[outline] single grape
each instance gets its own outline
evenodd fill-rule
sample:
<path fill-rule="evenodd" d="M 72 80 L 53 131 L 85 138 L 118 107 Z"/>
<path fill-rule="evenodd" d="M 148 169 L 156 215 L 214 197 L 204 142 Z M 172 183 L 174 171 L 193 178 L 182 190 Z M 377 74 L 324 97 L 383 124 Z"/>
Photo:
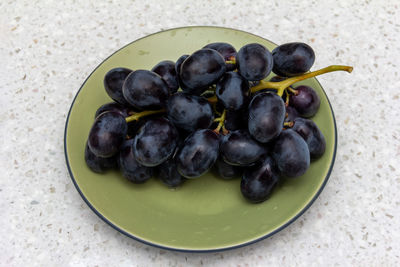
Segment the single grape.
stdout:
<path fill-rule="evenodd" d="M 184 85 L 181 80 L 180 75 L 181 66 L 184 60 L 188 57 L 190 56 L 188 55 L 183 55 L 176 61 L 175 65 L 175 69 L 177 76 L 178 83 L 180 88 L 182 88 L 182 91 L 184 87 L 186 91 L 190 89 L 187 89 Z"/>
<path fill-rule="evenodd" d="M 318 95 L 314 89 L 308 86 L 299 86 L 294 89 L 298 91 L 297 92 L 296 94 L 291 94 L 290 97 L 289 101 L 289 105 L 295 108 L 298 112 L 301 117 L 305 117 L 308 118 L 314 116 L 317 112 L 319 108 L 320 104 L 320 99 Z"/>
<path fill-rule="evenodd" d="M 294 124 L 292 128 L 295 131 L 306 141 L 310 154 L 310 158 L 313 160 L 320 158 L 324 154 L 326 146 L 326 142 L 324 137 L 322 133 L 316 124 L 312 120 L 301 118 L 297 118 L 294 120 Z"/>
<path fill-rule="evenodd" d="M 159 109 L 164 107 L 168 98 L 169 94 L 169 90 L 167 85 L 158 74 L 147 70 L 137 70 L 128 75 L 123 85 L 123 94 L 126 100 L 132 105 L 137 108 L 145 110 L 152 109 Z"/>
<path fill-rule="evenodd" d="M 237 65 L 239 74 L 246 79 L 250 81 L 258 81 L 263 79 L 267 77 L 271 72 L 273 65 L 273 60 L 271 52 L 267 48 L 259 44 L 253 43 L 244 46 L 240 49 L 237 55 L 236 60 Z"/>
<path fill-rule="evenodd" d="M 226 66 L 225 61 L 221 54 L 214 50 L 210 49 L 202 49 L 195 52 L 184 61 L 181 66 L 180 75 L 181 80 L 185 86 L 182 89 L 186 92 L 194 94 L 200 94 L 206 90 L 211 85 L 218 81 L 225 72 L 226 70 Z"/>
<path fill-rule="evenodd" d="M 175 68 L 175 64 L 173 61 L 165 60 L 166 61 L 162 61 L 152 68 L 154 69 L 150 70 L 160 75 L 161 77 L 166 83 L 169 89 L 170 94 L 171 94 L 175 93 L 178 89 L 179 87 L 177 75 Z"/>
<path fill-rule="evenodd" d="M 132 70 L 125 68 L 114 68 L 107 72 L 107 73 L 104 78 L 104 86 L 107 93 L 113 100 L 122 105 L 128 105 L 128 103 L 125 99 L 123 95 L 122 88 L 124 82 L 126 78 L 132 71 Z"/>
<path fill-rule="evenodd" d="M 298 133 L 291 129 L 288 129 L 281 132 L 274 145 L 272 155 L 276 163 L 281 174 L 290 177 L 295 177 L 303 175 L 307 170 L 310 164 L 310 153 L 307 144 L 304 140 Z"/>
<path fill-rule="evenodd" d="M 188 59 L 189 55 L 183 55 L 176 61 L 175 66 L 175 70 L 179 78 L 179 76 L 181 71 L 181 67 L 182 63 L 186 60 L 187 57 Z"/>
<path fill-rule="evenodd" d="M 122 144 L 120 153 L 119 154 L 119 162 L 120 170 L 125 178 L 134 183 L 143 183 L 149 179 L 153 176 L 153 168 L 146 167 L 137 162 L 134 154 L 133 145 L 133 139 L 129 139 L 131 140 L 127 140 Z"/>
<path fill-rule="evenodd" d="M 248 128 L 250 133 L 253 138 L 262 143 L 266 143 L 270 141 L 278 136 L 282 130 L 285 117 L 285 105 L 281 97 L 274 93 L 267 92 L 256 95 L 252 100 L 249 106 L 249 115 Z"/>
<path fill-rule="evenodd" d="M 289 77 L 300 75 L 310 70 L 315 60 L 315 55 L 313 50 L 308 44 L 297 42 L 292 43 L 288 43 L 281 45 L 277 47 L 272 51 L 273 61 L 274 61 L 273 72 L 280 76 Z"/>
<path fill-rule="evenodd" d="M 186 138 L 182 146 L 179 150 L 176 155 L 176 162 L 178 169 L 179 173 L 183 176 L 187 178 L 196 178 L 200 176 L 209 170 L 213 165 L 218 158 L 219 144 L 219 137 L 216 133 L 209 129 L 202 129 L 194 132 Z"/>
<path fill-rule="evenodd" d="M 279 179 L 279 172 L 274 161 L 271 157 L 267 156 L 263 161 L 252 167 L 247 168 L 244 172 L 241 182 L 240 188 L 243 196 L 251 202 L 255 203 L 259 203 L 264 201 L 268 199 L 278 183 Z"/>
<path fill-rule="evenodd" d="M 225 109 L 232 110 L 238 110 L 244 107 L 247 107 L 250 100 L 250 89 L 248 81 L 241 76 L 236 72 L 226 72 L 222 77 L 216 84 L 216 95 L 218 99 L 223 105 Z"/>
<path fill-rule="evenodd" d="M 229 180 L 234 178 L 241 177 L 241 176 L 243 172 L 243 168 L 238 166 L 234 166 L 227 163 L 221 158 L 219 157 L 214 165 L 219 175 L 222 179 Z"/>
<path fill-rule="evenodd" d="M 225 128 L 229 131 L 233 131 L 241 129 L 247 129 L 248 125 L 248 111 L 247 107 L 236 111 L 232 110 L 227 110 L 224 124 Z"/>
<path fill-rule="evenodd" d="M 237 52 L 235 48 L 230 44 L 222 42 L 214 42 L 216 43 L 212 43 L 208 44 L 202 48 L 207 48 L 215 50 L 221 54 L 225 60 L 226 61 L 231 61 L 236 58 Z M 227 71 L 232 71 L 236 69 L 236 64 L 228 63 L 230 64 L 226 64 L 227 68 Z"/>
<path fill-rule="evenodd" d="M 126 117 L 128 117 L 131 108 L 127 108 L 127 107 L 115 102 L 109 102 L 99 107 L 95 114 L 95 118 L 97 118 L 100 114 L 104 112 L 111 111 L 119 113 L 123 116 Z"/>
<path fill-rule="evenodd" d="M 107 170 L 110 169 L 115 168 L 118 166 L 117 161 L 117 157 L 113 156 L 109 158 L 104 158 L 98 157 L 92 152 L 91 152 L 89 147 L 87 143 L 86 142 L 85 153 L 85 161 L 88 167 L 93 171 L 99 173 L 103 173 Z"/>
<path fill-rule="evenodd" d="M 88 139 L 88 144 L 90 149 L 96 156 L 106 158 L 113 156 L 117 153 L 126 136 L 127 132 L 127 124 L 124 117 L 120 113 L 114 112 L 104 112 L 97 117 L 90 131 Z"/>
<path fill-rule="evenodd" d="M 285 118 L 284 122 L 292 122 L 297 118 L 301 116 L 299 114 L 295 108 L 289 105 L 290 106 L 285 106 L 287 117 L 285 114 Z"/>
<path fill-rule="evenodd" d="M 177 127 L 186 131 L 191 132 L 195 131 L 197 129 L 204 129 L 209 127 L 213 121 L 214 117 L 212 108 L 209 102 L 205 98 L 181 92 L 177 92 L 170 97 L 167 104 L 167 112 L 169 120 Z"/>
<path fill-rule="evenodd" d="M 158 167 L 159 173 L 159 177 L 163 183 L 169 187 L 174 188 L 179 186 L 185 182 L 187 180 L 178 172 L 176 163 L 174 158 L 170 158 L 170 159 L 164 162 L 160 165 Z"/>
<path fill-rule="evenodd" d="M 221 156 L 225 162 L 231 165 L 240 166 L 248 166 L 252 165 L 258 161 L 263 155 L 267 153 L 266 149 L 259 143 L 251 138 L 250 134 L 245 130 L 235 130 L 237 131 L 232 131 L 227 135 L 223 137 L 221 142 L 220 149 Z"/>
<path fill-rule="evenodd" d="M 179 136 L 176 128 L 171 122 L 164 118 L 156 118 L 147 121 L 139 130 L 134 139 L 134 151 L 136 160 L 141 164 L 148 167 L 157 166 L 171 157 L 177 145 Z"/>

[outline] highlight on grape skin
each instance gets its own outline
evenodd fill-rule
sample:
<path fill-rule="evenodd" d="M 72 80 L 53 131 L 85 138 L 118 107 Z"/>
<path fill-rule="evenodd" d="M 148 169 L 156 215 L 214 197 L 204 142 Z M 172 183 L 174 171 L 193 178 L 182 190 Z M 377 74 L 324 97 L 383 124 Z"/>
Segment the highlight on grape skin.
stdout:
<path fill-rule="evenodd" d="M 251 43 L 240 47 L 222 41 L 203 45 L 191 54 L 185 54 L 176 59 L 162 58 L 151 70 L 117 67 L 109 70 L 104 77 L 103 83 L 106 94 L 112 99 L 97 108 L 84 151 L 84 159 L 89 169 L 100 174 L 112 169 L 119 169 L 121 176 L 135 184 L 144 183 L 158 174 L 161 183 L 170 188 L 183 187 L 193 179 L 199 179 L 213 168 L 222 179 L 232 182 L 236 179 L 242 180 L 238 189 L 246 200 L 252 203 L 261 203 L 273 197 L 277 183 L 285 182 L 286 178 L 301 179 L 312 163 L 325 156 L 326 140 L 318 126 L 312 119 L 318 112 L 321 101 L 315 89 L 309 86 L 295 84 L 300 81 L 335 71 L 353 71 L 351 66 L 332 65 L 319 70 L 310 71 L 316 59 L 313 49 L 305 43 L 295 42 L 280 45 L 271 51 L 261 44 Z"/>

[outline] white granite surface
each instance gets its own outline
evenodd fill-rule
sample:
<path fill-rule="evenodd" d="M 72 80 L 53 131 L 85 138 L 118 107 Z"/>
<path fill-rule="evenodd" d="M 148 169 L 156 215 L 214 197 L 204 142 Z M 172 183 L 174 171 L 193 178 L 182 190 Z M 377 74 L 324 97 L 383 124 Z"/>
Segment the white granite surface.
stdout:
<path fill-rule="evenodd" d="M 398 266 L 400 262 L 400 75 L 400 4 L 397 0 L 379 1 L 287 1 L 82 1 L 60 1 L 0 0 L 0 127 L 0 266 L 289 266 Z M 78 194 L 70 179 L 64 159 L 63 138 L 65 119 L 73 98 L 83 81 L 100 62 L 118 48 L 140 37 L 165 29 L 188 25 L 214 25 L 236 28 L 258 34 L 276 42 L 303 41 L 311 44 L 318 56 L 313 70 L 333 63 L 354 65 L 353 74 L 333 73 L 319 78 L 331 100 L 337 119 L 339 138 L 337 160 L 328 184 L 313 206 L 297 221 L 271 238 L 243 248 L 218 253 L 200 254 L 172 252 L 144 245 L 119 233 L 107 225 L 92 212 Z"/>

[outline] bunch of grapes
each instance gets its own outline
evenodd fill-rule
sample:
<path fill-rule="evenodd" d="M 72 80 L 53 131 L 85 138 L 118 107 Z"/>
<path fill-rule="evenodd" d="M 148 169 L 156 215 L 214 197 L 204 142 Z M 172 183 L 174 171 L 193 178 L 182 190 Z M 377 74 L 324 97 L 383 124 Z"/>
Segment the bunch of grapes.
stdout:
<path fill-rule="evenodd" d="M 254 203 L 263 202 L 270 196 L 281 177 L 297 177 L 305 174 L 311 162 L 322 156 L 325 150 L 325 139 L 319 128 L 310 118 L 317 112 L 320 105 L 320 98 L 313 88 L 306 86 L 292 87 L 296 82 L 325 73 L 339 70 L 352 71 L 351 67 L 334 65 L 314 72 L 308 72 L 316 59 L 311 47 L 304 43 L 297 42 L 280 45 L 271 52 L 261 44 L 254 43 L 245 45 L 238 51 L 229 43 L 211 43 L 190 55 L 182 55 L 175 63 L 167 60 L 159 63 L 150 70 L 132 70 L 124 68 L 113 68 L 105 75 L 104 86 L 107 93 L 114 101 L 101 106 L 95 114 L 95 120 L 88 137 L 85 152 L 85 161 L 90 169 L 100 173 L 112 168 L 119 168 L 123 176 L 133 183 L 142 183 L 156 175 L 169 187 L 177 187 L 187 180 L 200 177 L 214 166 L 223 180 L 241 177 L 240 190 L 245 198 Z M 277 74 L 269 81 L 265 80 L 271 72 Z"/>

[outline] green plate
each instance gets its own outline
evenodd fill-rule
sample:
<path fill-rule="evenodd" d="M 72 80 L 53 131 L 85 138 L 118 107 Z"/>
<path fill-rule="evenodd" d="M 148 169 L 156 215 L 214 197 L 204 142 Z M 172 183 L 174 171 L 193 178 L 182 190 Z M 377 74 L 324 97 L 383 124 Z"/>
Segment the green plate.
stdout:
<path fill-rule="evenodd" d="M 157 179 L 153 179 L 142 185 L 133 184 L 124 179 L 118 171 L 111 171 L 104 174 L 97 174 L 89 170 L 84 161 L 84 148 L 96 109 L 110 100 L 103 87 L 103 78 L 107 71 L 116 67 L 125 67 L 133 69 L 150 69 L 161 60 L 177 60 L 182 54 L 190 54 L 211 42 L 229 42 L 238 50 L 244 45 L 255 42 L 262 44 L 271 50 L 277 45 L 261 37 L 245 32 L 233 29 L 214 27 L 184 27 L 156 33 L 137 40 L 120 49 L 102 62 L 90 75 L 79 90 L 71 106 L 66 123 L 64 144 L 67 165 L 72 179 L 81 196 L 93 211 L 102 219 L 117 230 L 135 239 L 158 247 L 182 251 L 194 251 L 199 252 L 224 250 L 249 244 L 270 236 L 286 227 L 300 216 L 315 200 L 328 180 L 335 158 L 337 134 L 334 116 L 328 99 L 320 84 L 315 78 L 299 83 L 314 87 L 321 98 L 321 105 L 318 113 L 313 119 L 320 128 L 326 139 L 326 151 L 323 157 L 312 164 L 304 176 L 286 181 L 274 191 L 270 199 L 260 204 L 252 204 L 245 201 L 240 192 L 240 179 L 232 180 L 222 180 L 212 173 L 208 173 L 198 179 L 190 180 L 177 189 L 169 189 Z"/>

